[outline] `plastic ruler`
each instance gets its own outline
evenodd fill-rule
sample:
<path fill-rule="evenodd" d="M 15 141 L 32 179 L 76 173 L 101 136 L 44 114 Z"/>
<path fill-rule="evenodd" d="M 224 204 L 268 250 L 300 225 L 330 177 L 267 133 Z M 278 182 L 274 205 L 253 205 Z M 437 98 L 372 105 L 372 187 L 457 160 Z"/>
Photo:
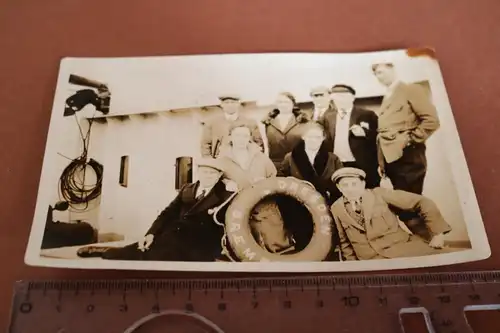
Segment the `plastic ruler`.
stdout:
<path fill-rule="evenodd" d="M 467 315 L 479 310 L 498 309 L 500 302 L 500 271 L 452 273 L 379 275 L 301 276 L 295 277 L 181 279 L 157 280 L 96 280 L 74 281 L 21 281 L 16 284 L 11 317 L 10 333 L 115 333 L 134 332 L 141 333 L 164 332 L 188 333 L 195 332 L 357 332 L 383 333 L 404 332 L 402 324 L 409 313 L 419 313 L 427 322 L 427 328 L 418 332 L 454 333 L 471 332 Z M 500 319 L 491 325 L 491 332 L 500 332 Z"/>

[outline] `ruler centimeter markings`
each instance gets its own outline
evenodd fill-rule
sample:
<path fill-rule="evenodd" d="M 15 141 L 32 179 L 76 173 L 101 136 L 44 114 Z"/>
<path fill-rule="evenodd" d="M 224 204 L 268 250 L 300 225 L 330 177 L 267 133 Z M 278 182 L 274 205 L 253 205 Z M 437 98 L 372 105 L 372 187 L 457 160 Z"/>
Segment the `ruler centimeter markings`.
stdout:
<path fill-rule="evenodd" d="M 175 332 L 330 332 L 334 331 L 382 333 L 401 332 L 400 313 L 420 312 L 427 316 L 437 333 L 463 333 L 470 332 L 463 309 L 477 310 L 482 307 L 496 309 L 500 303 L 500 271 L 487 272 L 344 276 L 310 276 L 283 278 L 250 278 L 147 280 L 23 281 L 16 285 L 9 333 L 49 333 L 53 332 L 78 333 L 120 333 L 127 332 L 148 333 L 171 329 Z"/>

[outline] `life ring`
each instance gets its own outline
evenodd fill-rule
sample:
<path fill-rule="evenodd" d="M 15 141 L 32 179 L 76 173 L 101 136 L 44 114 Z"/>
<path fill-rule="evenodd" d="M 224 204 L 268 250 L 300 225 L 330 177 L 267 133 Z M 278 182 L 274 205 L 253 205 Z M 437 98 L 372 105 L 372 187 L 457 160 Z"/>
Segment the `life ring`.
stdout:
<path fill-rule="evenodd" d="M 329 207 L 321 194 L 317 192 L 311 184 L 292 177 L 274 177 L 260 181 L 252 186 L 238 193 L 229 205 L 225 217 L 225 228 L 228 240 L 232 250 L 243 261 L 321 261 L 325 259 L 331 250 L 332 240 L 332 218 L 329 212 Z M 308 245 L 301 252 L 285 255 L 271 253 L 262 248 L 253 237 L 249 222 L 251 211 L 263 198 L 276 194 L 290 196 L 306 207 L 311 215 L 314 226 L 312 237 Z"/>

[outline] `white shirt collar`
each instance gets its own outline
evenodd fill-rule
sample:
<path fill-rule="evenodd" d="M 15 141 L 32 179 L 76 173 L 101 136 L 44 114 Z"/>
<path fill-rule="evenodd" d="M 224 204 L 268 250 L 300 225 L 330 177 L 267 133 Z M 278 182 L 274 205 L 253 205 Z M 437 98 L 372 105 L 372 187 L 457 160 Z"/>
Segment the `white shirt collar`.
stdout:
<path fill-rule="evenodd" d="M 322 114 L 328 110 L 329 106 L 322 107 L 320 108 L 315 106 L 314 108 L 314 112 L 317 113 L 318 113 Z"/>
<path fill-rule="evenodd" d="M 352 106 L 348 109 L 343 110 L 345 111 L 345 117 L 346 117 L 349 116 L 353 109 L 353 106 Z M 342 116 L 342 111 L 340 108 L 338 114 L 337 112 L 338 117 L 342 117 L 342 118 L 343 120 L 344 116 L 343 118 Z"/>
<path fill-rule="evenodd" d="M 232 121 L 236 121 L 238 119 L 239 115 L 238 113 L 232 114 L 228 114 L 224 113 L 224 115 L 226 119 L 227 120 Z"/>
<path fill-rule="evenodd" d="M 305 150 L 306 154 L 308 157 L 312 165 L 314 162 L 315 158 L 318 153 L 319 149 L 315 151 L 307 150 Z"/>
<path fill-rule="evenodd" d="M 197 198 L 200 194 L 201 196 L 202 191 L 205 191 L 205 195 L 206 195 L 212 190 L 214 186 L 208 188 L 204 188 L 200 185 L 197 190 L 196 192 L 196 196 Z"/>
<path fill-rule="evenodd" d="M 329 106 L 321 108 L 317 108 L 315 105 L 313 113 L 313 120 L 317 120 L 324 115 L 329 108 Z"/>

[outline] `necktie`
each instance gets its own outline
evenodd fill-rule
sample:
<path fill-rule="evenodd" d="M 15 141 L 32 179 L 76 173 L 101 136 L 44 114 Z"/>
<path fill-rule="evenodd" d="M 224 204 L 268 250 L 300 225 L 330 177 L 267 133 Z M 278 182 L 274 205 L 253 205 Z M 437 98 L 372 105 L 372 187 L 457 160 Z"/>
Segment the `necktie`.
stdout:
<path fill-rule="evenodd" d="M 347 113 L 346 110 L 342 109 L 340 111 L 340 115 L 342 119 L 346 116 Z"/>
<path fill-rule="evenodd" d="M 361 205 L 359 201 L 360 200 L 354 200 L 356 201 L 352 201 L 351 204 L 354 211 L 359 214 L 360 212 L 361 214 Z"/>

